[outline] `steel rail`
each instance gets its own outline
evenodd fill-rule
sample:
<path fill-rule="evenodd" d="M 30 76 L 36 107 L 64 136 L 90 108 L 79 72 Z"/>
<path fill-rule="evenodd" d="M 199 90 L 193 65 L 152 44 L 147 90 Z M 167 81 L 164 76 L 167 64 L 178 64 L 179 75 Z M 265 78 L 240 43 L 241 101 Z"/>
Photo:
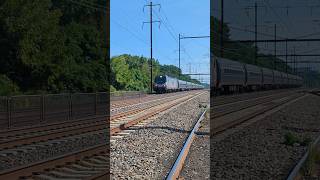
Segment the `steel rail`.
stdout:
<path fill-rule="evenodd" d="M 189 93 L 180 93 L 182 94 L 177 94 L 170 96 L 157 98 L 155 99 L 151 99 L 150 101 L 137 103 L 138 104 L 131 104 L 127 106 L 118 107 L 118 108 L 111 109 L 111 111 L 114 111 L 130 107 L 140 105 L 149 103 L 154 102 L 161 100 L 163 100 L 176 97 L 182 96 L 187 94 Z"/>
<path fill-rule="evenodd" d="M 181 171 L 183 167 L 184 163 L 186 159 L 192 143 L 194 139 L 195 135 L 195 133 L 199 128 L 201 122 L 204 118 L 205 115 L 207 111 L 207 108 L 201 115 L 199 119 L 197 121 L 191 132 L 188 137 L 183 146 L 174 164 L 166 178 L 168 180 L 178 179 Z"/>
<path fill-rule="evenodd" d="M 0 149 L 7 148 L 5 149 L 12 148 L 24 144 L 29 144 L 42 141 L 46 141 L 50 139 L 55 139 L 67 136 L 79 135 L 77 134 L 92 132 L 97 130 L 106 129 L 107 127 L 107 121 L 103 120 L 87 121 L 82 120 L 80 121 L 76 121 L 60 123 L 45 126 L 22 129 L 11 130 L 11 131 L 6 133 L 4 132 L 0 133 Z M 143 108 L 141 109 L 137 109 L 130 111 L 122 113 L 117 114 L 113 116 L 111 116 L 110 120 L 113 121 L 122 117 L 131 115 L 136 114 L 148 108 Z M 112 132 L 116 131 L 114 128 Z M 151 106 L 153 107 L 159 104 Z M 155 113 L 149 116 L 157 114 Z M 47 131 L 49 133 L 43 133 Z M 173 98 L 176 96 L 172 97 Z"/>
<path fill-rule="evenodd" d="M 0 137 L 4 136 L 3 135 L 7 136 L 8 135 L 12 136 L 13 135 L 16 133 L 22 133 L 39 131 L 48 130 L 54 129 L 63 128 L 67 126 L 73 126 L 81 124 L 81 125 L 83 124 L 99 122 L 104 121 L 104 120 L 109 117 L 106 115 L 101 115 L 103 116 L 98 116 L 94 117 L 86 118 L 70 121 L 63 121 L 55 123 L 46 124 L 42 124 L 38 126 L 30 126 L 19 128 L 9 129 L 11 130 L 5 131 L 0 131 Z"/>
<path fill-rule="evenodd" d="M 287 175 L 287 180 L 295 180 L 296 178 L 299 174 L 299 172 L 303 165 L 307 159 L 309 155 L 311 148 L 315 147 L 319 142 L 320 140 L 320 134 L 317 138 L 312 144 L 309 148 L 305 153 L 303 156 L 294 167 L 290 172 L 288 176 Z"/>
<path fill-rule="evenodd" d="M 258 103 L 266 106 L 266 107 L 256 112 L 251 113 L 247 115 L 229 123 L 224 124 L 216 128 L 214 128 L 214 134 L 217 134 L 222 132 L 232 127 L 242 123 L 258 116 L 274 109 L 282 105 L 284 105 L 293 101 L 300 98 L 304 97 L 304 95 L 296 95 L 292 94 L 288 96 L 286 97 L 288 98 L 276 104 L 270 104 L 274 99 L 275 98 L 269 99 L 268 98 L 266 102 Z M 201 116 L 194 127 L 180 152 L 178 157 L 175 162 L 168 175 L 166 178 L 168 180 L 174 179 L 178 179 L 181 171 L 183 167 L 184 162 L 187 156 L 191 146 L 193 140 L 195 136 L 195 133 L 198 129 L 205 113 L 207 112 L 205 111 Z M 248 107 L 249 108 L 253 106 Z M 244 109 L 239 109 L 242 110 Z"/>
<path fill-rule="evenodd" d="M 31 164 L 28 164 L 24 166 L 18 167 L 4 171 L 0 172 L 0 179 L 18 179 L 21 177 L 27 177 L 32 175 L 33 173 L 45 171 L 47 169 L 51 169 L 56 167 L 60 165 L 63 165 L 70 162 L 74 162 L 78 160 L 80 160 L 86 157 L 107 152 L 109 152 L 108 144 L 101 144 L 93 147 L 88 148 L 75 152 L 74 152 L 56 157 Z"/>
<path fill-rule="evenodd" d="M 94 124 L 88 125 L 90 126 L 72 127 L 64 128 L 55 132 L 50 132 L 43 134 L 39 133 L 31 136 L 25 136 L 18 138 L 13 138 L 9 140 L 5 141 L 0 141 L 0 149 L 5 149 L 13 148 L 17 146 L 28 144 L 30 144 L 43 141 L 47 141 L 51 139 L 56 139 L 69 136 L 67 137 L 78 135 L 80 134 L 93 132 L 105 129 L 106 129 L 107 132 L 107 126 L 106 122 L 101 122 L 103 123 Z"/>
<path fill-rule="evenodd" d="M 242 123 L 254 118 L 258 116 L 274 109 L 282 105 L 284 105 L 293 101 L 299 98 L 301 98 L 305 96 L 305 94 L 300 94 L 296 95 L 292 95 L 288 96 L 288 98 L 278 103 L 272 103 L 273 100 L 267 102 L 261 103 L 259 104 L 266 106 L 260 110 L 256 112 L 251 113 L 247 115 L 233 121 L 226 123 L 223 124 L 212 129 L 212 132 L 209 132 L 215 135 L 223 132 L 229 129 Z"/>
<path fill-rule="evenodd" d="M 214 113 L 214 116 L 211 118 L 216 118 L 221 117 L 226 115 L 231 114 L 235 112 L 250 108 L 259 105 L 261 105 L 261 103 L 269 102 L 275 99 L 284 94 L 284 92 L 282 93 L 277 94 L 273 95 L 270 95 L 254 98 L 251 99 L 238 101 L 233 103 L 229 103 L 217 106 L 217 107 L 213 107 L 212 109 Z M 238 105 L 236 104 L 240 104 L 237 109 L 229 110 L 231 109 L 226 108 L 221 111 L 214 112 L 214 110 L 218 110 L 216 109 L 219 108 L 227 106 Z M 248 104 L 241 104 L 245 102 L 248 102 Z"/>
<path fill-rule="evenodd" d="M 192 96 L 181 102 L 181 99 L 186 98 L 184 97 L 183 97 L 180 99 L 176 100 L 176 102 L 173 102 L 173 103 L 166 106 L 162 107 L 161 108 L 154 111 L 154 110 L 145 114 L 142 116 L 134 119 L 122 124 L 117 127 L 111 128 L 111 135 L 114 135 L 135 125 L 142 121 L 152 117 L 153 116 L 171 108 L 180 104 L 181 104 L 185 103 L 194 98 L 203 94 L 204 92 L 200 93 L 199 93 L 194 96 Z"/>
<path fill-rule="evenodd" d="M 319 142 L 320 140 L 320 134 L 316 139 L 311 145 L 302 157 L 298 162 L 291 170 L 287 177 L 287 180 L 294 180 L 299 176 L 299 172 L 303 165 L 307 159 L 309 155 L 311 148 L 315 147 Z M 310 91 L 310 93 L 316 95 L 320 96 L 320 91 L 315 89 L 314 89 Z"/>

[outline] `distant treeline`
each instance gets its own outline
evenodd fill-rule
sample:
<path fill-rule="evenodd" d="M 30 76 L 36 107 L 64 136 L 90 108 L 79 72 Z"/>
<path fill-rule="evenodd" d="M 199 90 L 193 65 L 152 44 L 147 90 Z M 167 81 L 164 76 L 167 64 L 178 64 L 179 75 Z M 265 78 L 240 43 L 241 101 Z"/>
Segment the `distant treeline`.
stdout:
<path fill-rule="evenodd" d="M 223 39 L 224 43 L 223 50 L 223 57 L 233 60 L 238 61 L 249 64 L 255 64 L 254 59 L 255 61 L 255 53 L 256 49 L 253 43 L 228 43 L 228 41 L 231 41 L 230 34 L 230 28 L 228 24 L 223 24 L 223 35 L 224 33 Z M 275 69 L 283 72 L 294 73 L 294 69 L 290 66 L 285 64 L 285 61 L 279 58 L 275 58 L 272 54 L 267 54 L 259 53 L 259 46 L 257 49 L 257 56 L 263 55 L 266 57 L 258 57 L 256 62 L 258 66 L 265 67 L 271 69 Z M 214 56 L 221 57 L 220 48 L 221 50 L 221 31 L 220 20 L 212 16 L 210 20 L 211 26 L 211 31 L 210 29 L 211 39 L 211 51 Z M 305 84 L 309 84 L 313 86 L 318 85 L 319 87 L 320 81 L 320 73 L 314 72 L 307 72 L 299 75 L 305 78 Z M 273 63 L 276 62 L 276 64 Z"/>
<path fill-rule="evenodd" d="M 254 64 L 255 54 L 255 47 L 253 43 L 228 43 L 228 41 L 231 41 L 230 36 L 230 28 L 227 24 L 223 24 L 223 35 L 224 33 L 223 40 L 224 43 L 223 48 L 223 57 L 233 60 L 238 61 L 249 64 Z M 214 17 L 211 17 L 211 51 L 216 57 L 221 57 L 220 48 L 221 50 L 221 31 L 220 20 Z M 282 59 L 276 58 L 271 54 L 265 54 L 259 53 L 259 48 L 257 49 L 258 55 L 267 55 L 267 57 L 258 57 L 256 65 L 272 69 L 274 69 L 274 61 L 276 61 L 276 69 L 285 72 L 286 68 L 289 73 L 293 71 L 293 70 L 290 66 L 286 66 L 285 62 Z"/>
<path fill-rule="evenodd" d="M 123 54 L 125 55 L 116 56 L 111 58 L 111 91 L 120 90 L 148 91 L 150 87 L 150 62 L 149 64 L 150 59 L 144 57 L 134 56 Z M 153 59 L 153 78 L 160 74 L 165 74 L 174 77 L 179 77 L 179 74 L 181 74 L 181 70 L 177 67 L 173 65 L 161 65 L 158 61 Z M 196 83 L 200 83 L 199 81 L 191 78 L 187 75 L 180 75 L 180 79 L 183 80 Z"/>
<path fill-rule="evenodd" d="M 81 5 L 75 1 L 63 0 L 0 0 L 0 95 L 26 94 L 45 93 L 78 92 L 84 92 L 107 91 L 109 87 L 106 62 L 107 53 L 105 39 L 105 12 L 93 8 L 89 8 Z M 102 7 L 106 5 L 105 0 L 85 0 L 89 3 L 98 4 Z"/>

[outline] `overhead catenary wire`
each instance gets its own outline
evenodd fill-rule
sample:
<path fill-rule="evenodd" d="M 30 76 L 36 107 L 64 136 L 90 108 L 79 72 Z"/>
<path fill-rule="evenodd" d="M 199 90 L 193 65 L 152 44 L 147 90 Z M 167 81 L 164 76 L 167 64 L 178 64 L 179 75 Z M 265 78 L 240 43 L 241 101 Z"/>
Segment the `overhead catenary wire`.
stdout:
<path fill-rule="evenodd" d="M 86 1 L 82 1 L 70 0 L 66 0 L 68 1 L 72 2 L 71 3 L 79 5 L 85 7 L 99 11 L 106 12 L 107 12 L 108 8 L 107 10 L 107 7 L 103 7 L 103 6 L 97 4 L 89 3 Z M 85 2 L 87 3 L 84 3 Z"/>
<path fill-rule="evenodd" d="M 166 29 L 167 30 L 174 41 L 174 42 L 178 43 L 178 39 L 170 29 L 169 26 L 170 26 L 168 22 L 168 20 L 166 20 L 159 15 L 159 12 L 158 14 L 155 10 L 154 12 L 160 20 L 162 20 Z M 188 56 L 190 60 L 194 60 L 192 56 L 186 51 L 185 52 L 187 56 Z M 174 29 L 171 25 L 171 27 L 173 30 L 174 32 Z M 181 47 L 185 49 L 185 47 L 183 46 Z"/>
<path fill-rule="evenodd" d="M 272 7 L 269 2 L 269 0 L 263 0 L 263 1 L 272 11 L 277 17 L 280 21 L 282 21 L 283 24 L 286 28 L 289 33 L 291 31 L 291 34 L 292 32 L 291 29 L 290 29 L 286 23 L 286 22 L 283 21 L 282 17 L 278 15 L 278 14 Z"/>

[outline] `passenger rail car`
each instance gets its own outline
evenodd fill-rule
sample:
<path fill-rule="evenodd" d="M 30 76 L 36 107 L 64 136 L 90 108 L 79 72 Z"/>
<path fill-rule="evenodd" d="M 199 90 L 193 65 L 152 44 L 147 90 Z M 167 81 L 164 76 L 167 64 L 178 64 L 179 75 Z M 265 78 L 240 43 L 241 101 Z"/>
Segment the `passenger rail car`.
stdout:
<path fill-rule="evenodd" d="M 237 92 L 248 91 L 252 91 L 262 89 L 286 88 L 293 87 L 299 87 L 303 85 L 303 80 L 301 77 L 291 74 L 286 74 L 286 73 L 270 69 L 247 64 L 222 58 L 218 58 L 214 57 L 213 60 L 212 74 L 213 82 L 211 86 L 215 94 L 224 93 Z"/>
<path fill-rule="evenodd" d="M 203 89 L 204 87 L 204 86 L 197 84 L 181 80 L 165 75 L 160 75 L 155 78 L 154 87 L 154 89 L 156 93 L 162 93 L 178 91 L 194 90 L 199 89 Z"/>

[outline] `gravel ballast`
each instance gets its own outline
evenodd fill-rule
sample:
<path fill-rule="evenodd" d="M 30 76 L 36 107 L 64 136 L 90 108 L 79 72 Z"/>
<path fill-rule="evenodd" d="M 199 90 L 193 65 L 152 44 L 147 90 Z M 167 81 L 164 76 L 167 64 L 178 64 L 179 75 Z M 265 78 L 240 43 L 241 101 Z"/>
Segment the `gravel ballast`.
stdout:
<path fill-rule="evenodd" d="M 263 119 L 253 123 L 244 128 L 237 131 L 223 138 L 220 137 L 211 139 L 211 173 L 212 179 L 285 179 L 295 165 L 303 155 L 307 147 L 297 143 L 290 145 L 285 144 L 285 135 L 291 133 L 301 141 L 310 137 L 313 141 L 319 135 L 320 119 L 320 97 L 313 95 L 309 95 L 301 99 L 273 114 L 268 116 Z"/>
<path fill-rule="evenodd" d="M 207 92 L 199 96 L 158 116 L 149 124 L 136 130 L 123 138 L 111 143 L 111 179 L 164 179 L 174 162 L 184 142 L 192 128 L 204 109 L 199 107 L 199 104 L 207 104 L 209 100 L 209 93 Z"/>

